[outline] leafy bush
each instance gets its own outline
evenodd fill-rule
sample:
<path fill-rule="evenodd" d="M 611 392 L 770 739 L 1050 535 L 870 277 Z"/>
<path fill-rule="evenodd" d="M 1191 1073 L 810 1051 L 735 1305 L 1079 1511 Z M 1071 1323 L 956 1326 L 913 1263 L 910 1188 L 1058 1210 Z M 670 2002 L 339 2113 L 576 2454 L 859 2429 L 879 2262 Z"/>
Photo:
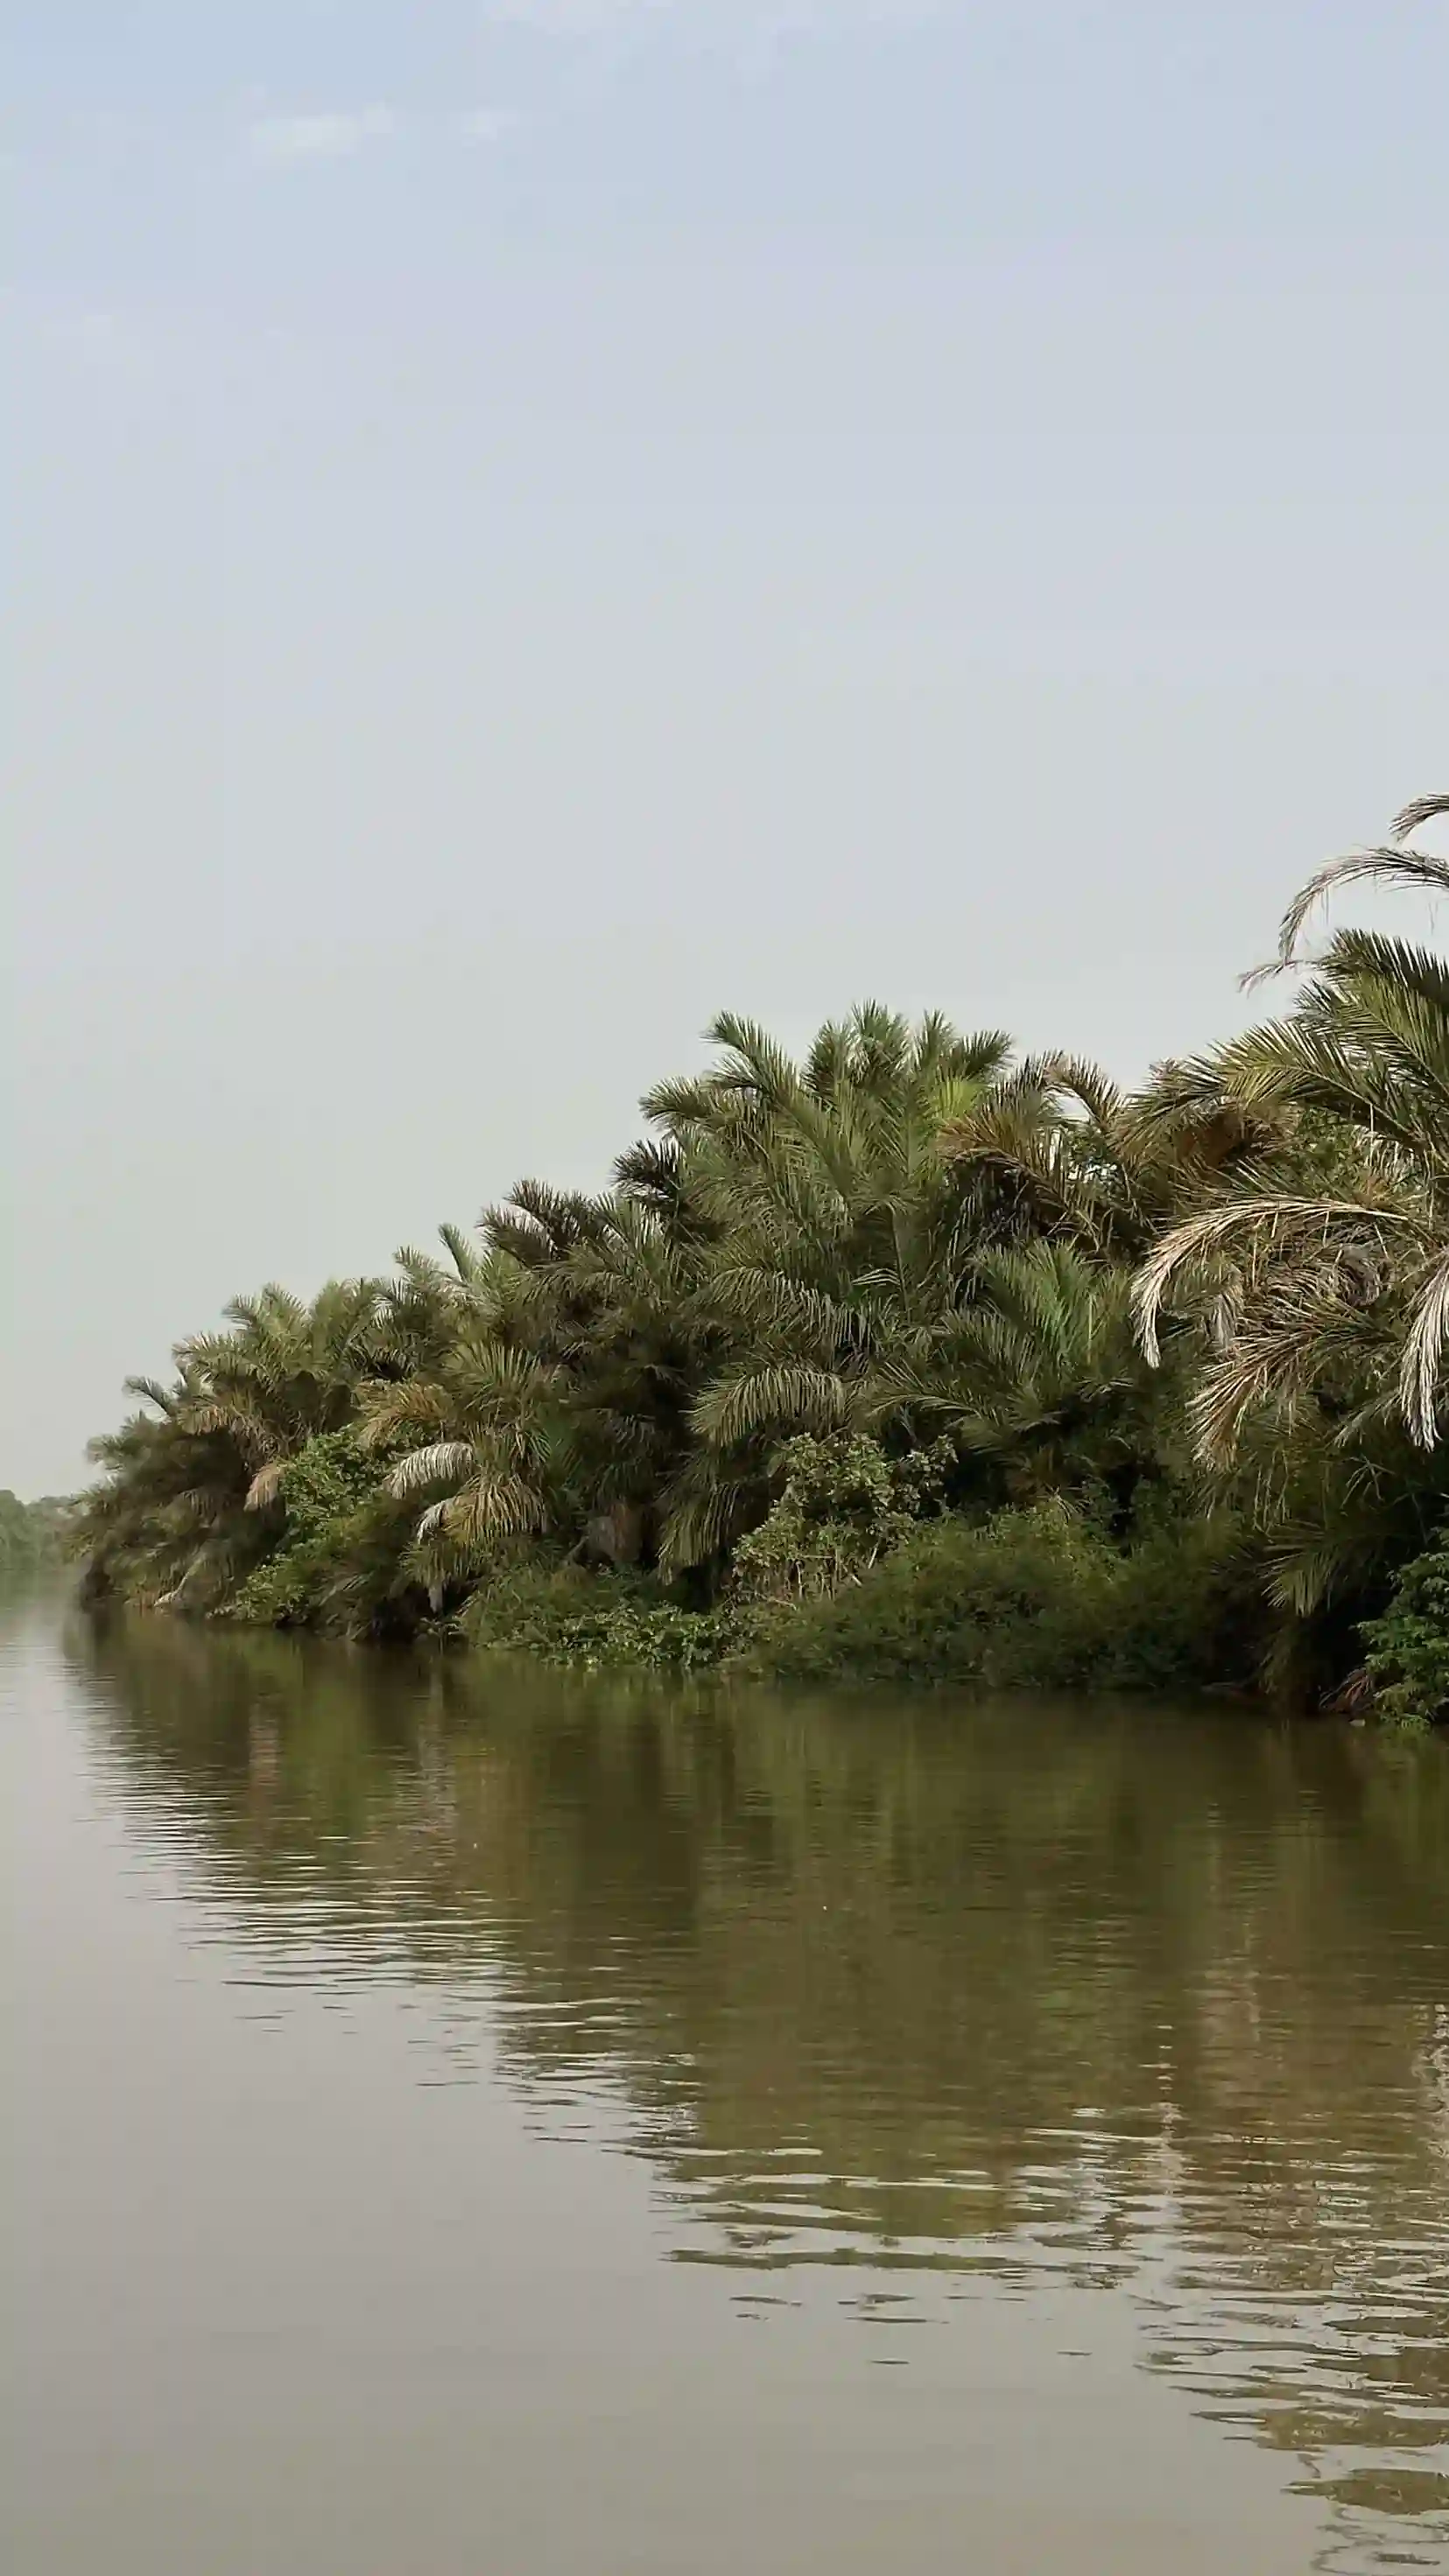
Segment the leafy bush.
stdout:
<path fill-rule="evenodd" d="M 373 1557 L 380 1557 L 380 1583 L 384 1596 L 411 1584 L 399 1541 L 405 1540 L 410 1515 L 385 1492 L 388 1460 L 362 1447 L 355 1428 L 315 1436 L 283 1469 L 278 1492 L 286 1516 L 276 1546 L 243 1582 L 227 1606 L 227 1616 L 257 1624 L 334 1626 L 358 1633 L 381 1624 L 371 1581 Z"/>
<path fill-rule="evenodd" d="M 1056 1500 L 974 1526 L 954 1518 L 917 1529 L 860 1583 L 761 1624 L 749 1656 L 754 1670 L 778 1677 L 979 1684 L 999 1688 L 1161 1689 L 1249 1679 L 1257 1641 L 1256 1597 L 1233 1525 L 1199 1521 L 1152 1534 L 1134 1548 L 1120 1552 L 1090 1518 Z"/>
<path fill-rule="evenodd" d="M 521 1555 L 510 1564 L 505 1561 L 463 1608 L 457 1630 L 475 1648 L 528 1652 L 550 1663 L 590 1668 L 634 1665 L 689 1672 L 718 1663 L 733 1642 L 733 1624 L 727 1612 L 694 1612 L 678 1606 L 649 1578 L 625 1573 L 592 1574 Z"/>
<path fill-rule="evenodd" d="M 733 1592 L 740 1603 L 801 1602 L 829 1598 L 845 1584 L 859 1581 L 900 1544 L 937 1497 L 955 1454 L 949 1442 L 893 1461 L 875 1439 L 839 1433 L 825 1438 L 802 1436 L 785 1443 L 778 1457 L 783 1489 L 763 1523 L 737 1545 L 733 1571 Z"/>
<path fill-rule="evenodd" d="M 1368 1648 L 1366 1670 L 1372 1687 L 1375 1712 L 1385 1720 L 1403 1727 L 1420 1728 L 1449 1719 L 1449 1528 L 1444 1529 L 1431 1548 L 1401 1569 L 1389 1606 L 1381 1618 L 1363 1623 L 1361 1634 Z"/>

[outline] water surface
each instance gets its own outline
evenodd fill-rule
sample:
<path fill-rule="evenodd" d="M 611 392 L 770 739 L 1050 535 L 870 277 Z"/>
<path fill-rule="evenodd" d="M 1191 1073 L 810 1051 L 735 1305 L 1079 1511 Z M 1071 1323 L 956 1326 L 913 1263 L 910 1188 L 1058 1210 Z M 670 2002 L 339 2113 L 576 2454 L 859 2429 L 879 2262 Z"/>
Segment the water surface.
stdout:
<path fill-rule="evenodd" d="M 11 1612 L 0 1640 L 0 1822 L 7 1883 L 3 2559 L 8 2576 L 1033 2576 L 1277 2576 L 1449 2565 L 1449 1749 L 1205 1708 L 670 1694 L 141 1621 L 97 1630 L 44 1604 Z"/>

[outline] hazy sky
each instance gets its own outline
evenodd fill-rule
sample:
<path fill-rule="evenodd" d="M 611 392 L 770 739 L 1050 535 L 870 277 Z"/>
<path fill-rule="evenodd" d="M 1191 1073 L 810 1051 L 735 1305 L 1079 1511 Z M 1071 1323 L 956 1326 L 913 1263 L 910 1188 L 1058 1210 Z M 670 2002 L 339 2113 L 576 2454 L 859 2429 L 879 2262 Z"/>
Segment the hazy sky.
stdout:
<path fill-rule="evenodd" d="M 14 250 L 6 305 L 14 1116 L 2 1483 L 31 1492 L 77 1482 L 85 1436 L 120 1413 L 120 1384 L 245 1287 L 370 1268 L 531 1172 L 601 1183 L 648 1080 L 698 1061 L 703 1023 L 728 1004 L 795 1039 L 866 993 L 1092 1051 L 1126 1076 L 1243 1018 L 1237 986 L 1300 874 L 1445 779 L 1446 259 L 1442 134 L 1449 19 L 1413 0 L 457 0 L 11 0 L 3 150 Z"/>

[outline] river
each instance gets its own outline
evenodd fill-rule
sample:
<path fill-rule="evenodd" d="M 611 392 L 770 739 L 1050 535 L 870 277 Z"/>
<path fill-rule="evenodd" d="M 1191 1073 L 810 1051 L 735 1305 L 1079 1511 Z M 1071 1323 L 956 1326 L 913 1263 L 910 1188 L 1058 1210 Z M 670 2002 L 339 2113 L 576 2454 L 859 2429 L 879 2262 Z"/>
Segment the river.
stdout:
<path fill-rule="evenodd" d="M 1449 2567 L 1449 1747 L 1205 1707 L 692 1693 L 137 1620 L 101 1627 L 38 1600 L 0 1618 L 0 1814 L 6 1895 L 3 2563 L 10 2576 L 1185 2576 Z"/>

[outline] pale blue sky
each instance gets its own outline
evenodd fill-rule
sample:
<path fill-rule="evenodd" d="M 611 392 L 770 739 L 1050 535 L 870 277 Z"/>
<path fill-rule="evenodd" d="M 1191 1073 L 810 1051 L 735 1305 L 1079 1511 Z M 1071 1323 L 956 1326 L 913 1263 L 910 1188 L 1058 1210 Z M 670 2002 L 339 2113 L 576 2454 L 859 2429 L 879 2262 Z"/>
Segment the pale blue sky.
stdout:
<path fill-rule="evenodd" d="M 1423 5 L 1042 6 L 1030 0 L 428 0 L 15 0 L 0 133 L 13 243 L 5 305 L 17 1116 L 9 1161 L 16 1243 L 0 1480 L 30 1491 L 76 1482 L 85 1434 L 116 1417 L 125 1370 L 154 1369 L 237 1288 L 371 1267 L 529 1172 L 602 1182 L 646 1082 L 691 1063 L 716 1007 L 752 1010 L 793 1040 L 864 993 L 1096 1052 L 1126 1076 L 1241 1019 L 1236 971 L 1263 953 L 1286 892 L 1325 853 L 1376 833 L 1404 797 L 1444 784 L 1446 259 L 1442 174 L 1449 21 Z"/>

